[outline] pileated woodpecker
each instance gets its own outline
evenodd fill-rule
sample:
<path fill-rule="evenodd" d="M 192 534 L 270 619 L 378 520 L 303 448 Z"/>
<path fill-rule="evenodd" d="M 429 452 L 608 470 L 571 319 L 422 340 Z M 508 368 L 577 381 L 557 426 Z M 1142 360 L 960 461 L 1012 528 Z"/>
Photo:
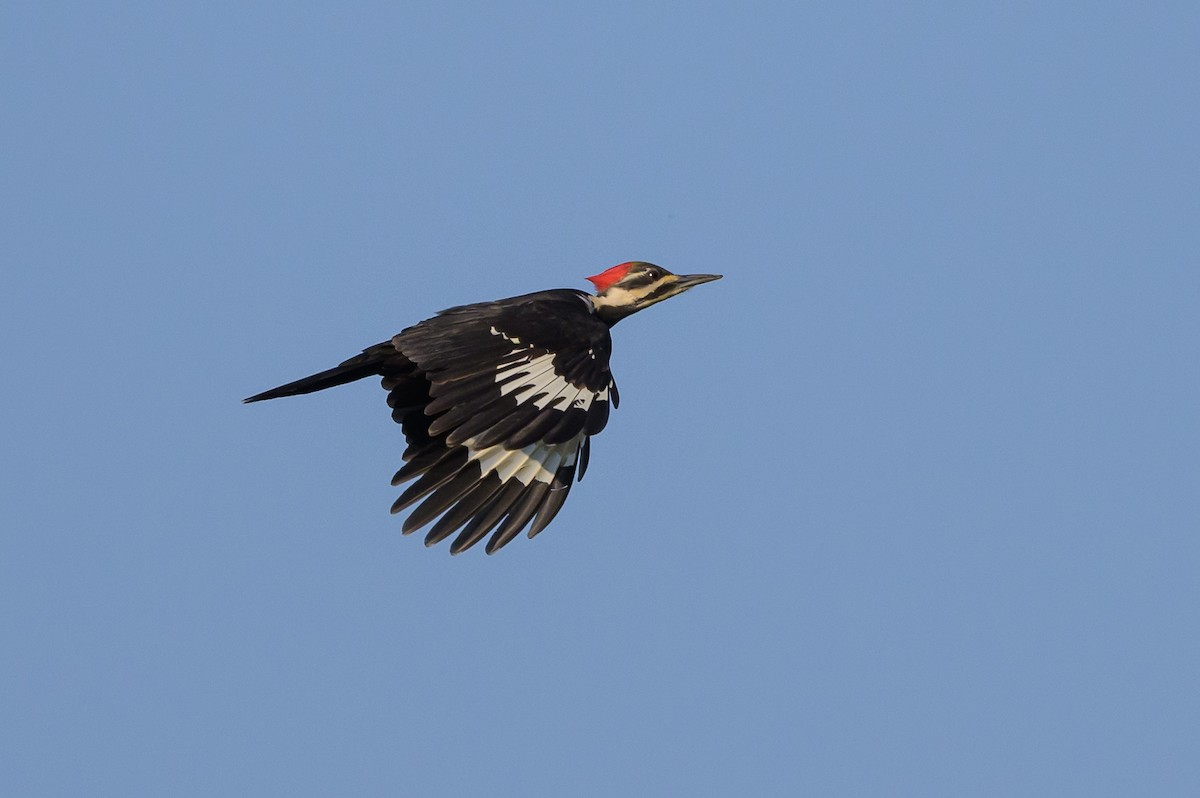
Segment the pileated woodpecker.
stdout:
<path fill-rule="evenodd" d="M 677 275 L 647 262 L 626 262 L 587 279 L 597 288 L 595 296 L 574 289 L 558 289 L 447 309 L 333 368 L 244 399 L 249 402 L 313 392 L 374 375 L 382 376 L 394 420 L 401 424 L 408 445 L 392 485 L 417 478 L 392 505 L 393 514 L 420 502 L 402 525 L 405 535 L 437 519 L 424 540 L 431 546 L 462 529 L 450 546 L 452 555 L 467 549 L 496 529 L 485 548 L 490 555 L 529 526 L 530 539 L 547 526 L 562 506 L 577 472 L 581 480 L 588 465 L 589 437 L 602 431 L 619 395 L 609 367 L 612 326 L 625 317 L 721 275 Z"/>

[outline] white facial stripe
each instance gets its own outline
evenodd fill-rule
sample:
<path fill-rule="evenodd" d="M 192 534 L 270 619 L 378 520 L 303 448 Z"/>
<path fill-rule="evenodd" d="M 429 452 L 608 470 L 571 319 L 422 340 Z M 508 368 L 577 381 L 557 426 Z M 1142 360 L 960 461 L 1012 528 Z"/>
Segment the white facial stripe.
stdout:
<path fill-rule="evenodd" d="M 623 307 L 635 304 L 636 296 L 628 290 L 617 286 L 612 286 L 603 293 L 592 298 L 593 305 L 596 309 L 610 306 Z"/>
<path fill-rule="evenodd" d="M 633 284 L 631 288 L 618 283 L 592 298 L 593 304 L 597 309 L 612 308 L 636 309 L 657 303 L 674 295 L 673 291 L 676 287 L 677 279 L 675 275 L 667 275 L 646 284 Z M 662 293 L 656 293 L 660 289 L 664 289 Z"/>

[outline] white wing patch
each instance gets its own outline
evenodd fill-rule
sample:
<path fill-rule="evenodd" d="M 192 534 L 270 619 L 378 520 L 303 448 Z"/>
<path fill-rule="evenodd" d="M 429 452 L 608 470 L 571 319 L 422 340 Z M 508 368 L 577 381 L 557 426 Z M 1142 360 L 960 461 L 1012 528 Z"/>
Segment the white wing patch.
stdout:
<path fill-rule="evenodd" d="M 495 373 L 495 382 L 499 385 L 502 397 L 512 393 L 518 404 L 524 404 L 532 399 L 532 404 L 542 410 L 549 406 L 570 405 L 580 406 L 579 394 L 584 391 L 562 377 L 554 370 L 554 354 L 544 354 L 533 358 L 506 363 Z M 521 350 L 514 350 L 513 355 Z"/>
<path fill-rule="evenodd" d="M 535 480 L 549 485 L 560 467 L 574 463 L 585 436 L 582 432 L 564 443 L 550 445 L 538 442 L 515 450 L 510 450 L 498 445 L 478 449 L 474 447 L 474 438 L 463 442 L 470 452 L 468 461 L 477 461 L 481 470 L 481 478 L 494 471 L 503 484 L 514 478 L 527 487 Z"/>
<path fill-rule="evenodd" d="M 489 330 L 491 334 L 499 336 L 508 341 L 515 344 L 520 344 L 521 342 L 520 338 L 513 336 L 511 336 L 499 330 L 493 325 Z"/>

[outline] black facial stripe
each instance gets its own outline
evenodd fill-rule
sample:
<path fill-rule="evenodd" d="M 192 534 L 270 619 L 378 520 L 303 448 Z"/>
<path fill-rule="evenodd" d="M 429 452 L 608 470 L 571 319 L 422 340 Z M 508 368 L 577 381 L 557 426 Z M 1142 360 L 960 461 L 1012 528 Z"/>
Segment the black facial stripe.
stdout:
<path fill-rule="evenodd" d="M 641 273 L 620 283 L 620 287 L 630 291 L 653 284 L 659 278 L 651 274 L 645 273 Z"/>
<path fill-rule="evenodd" d="M 643 296 L 638 298 L 639 304 L 652 302 L 660 299 L 664 299 L 674 294 L 676 285 L 670 282 L 665 282 Z"/>

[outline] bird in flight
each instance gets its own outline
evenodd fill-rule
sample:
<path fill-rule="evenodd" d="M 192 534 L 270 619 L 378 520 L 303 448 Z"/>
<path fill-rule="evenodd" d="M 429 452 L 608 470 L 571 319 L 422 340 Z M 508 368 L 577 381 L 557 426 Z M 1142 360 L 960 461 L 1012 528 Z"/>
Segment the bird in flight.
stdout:
<path fill-rule="evenodd" d="M 449 552 L 463 552 L 492 532 L 485 551 L 495 553 L 528 526 L 531 539 L 551 522 L 565 501 L 574 478 L 582 479 L 588 465 L 589 437 L 602 431 L 619 396 L 610 370 L 611 326 L 633 313 L 722 276 L 709 274 L 677 275 L 653 264 L 637 261 L 619 264 L 587 279 L 596 287 L 595 295 L 572 289 L 555 289 L 499 300 L 449 308 L 356 355 L 335 367 L 244 399 L 249 402 L 310 393 L 372 376 L 381 376 L 395 422 L 400 423 L 408 445 L 392 485 L 413 481 L 392 505 L 393 514 L 414 506 L 401 528 L 406 535 L 434 521 L 424 541 L 430 547 L 456 533 Z"/>

